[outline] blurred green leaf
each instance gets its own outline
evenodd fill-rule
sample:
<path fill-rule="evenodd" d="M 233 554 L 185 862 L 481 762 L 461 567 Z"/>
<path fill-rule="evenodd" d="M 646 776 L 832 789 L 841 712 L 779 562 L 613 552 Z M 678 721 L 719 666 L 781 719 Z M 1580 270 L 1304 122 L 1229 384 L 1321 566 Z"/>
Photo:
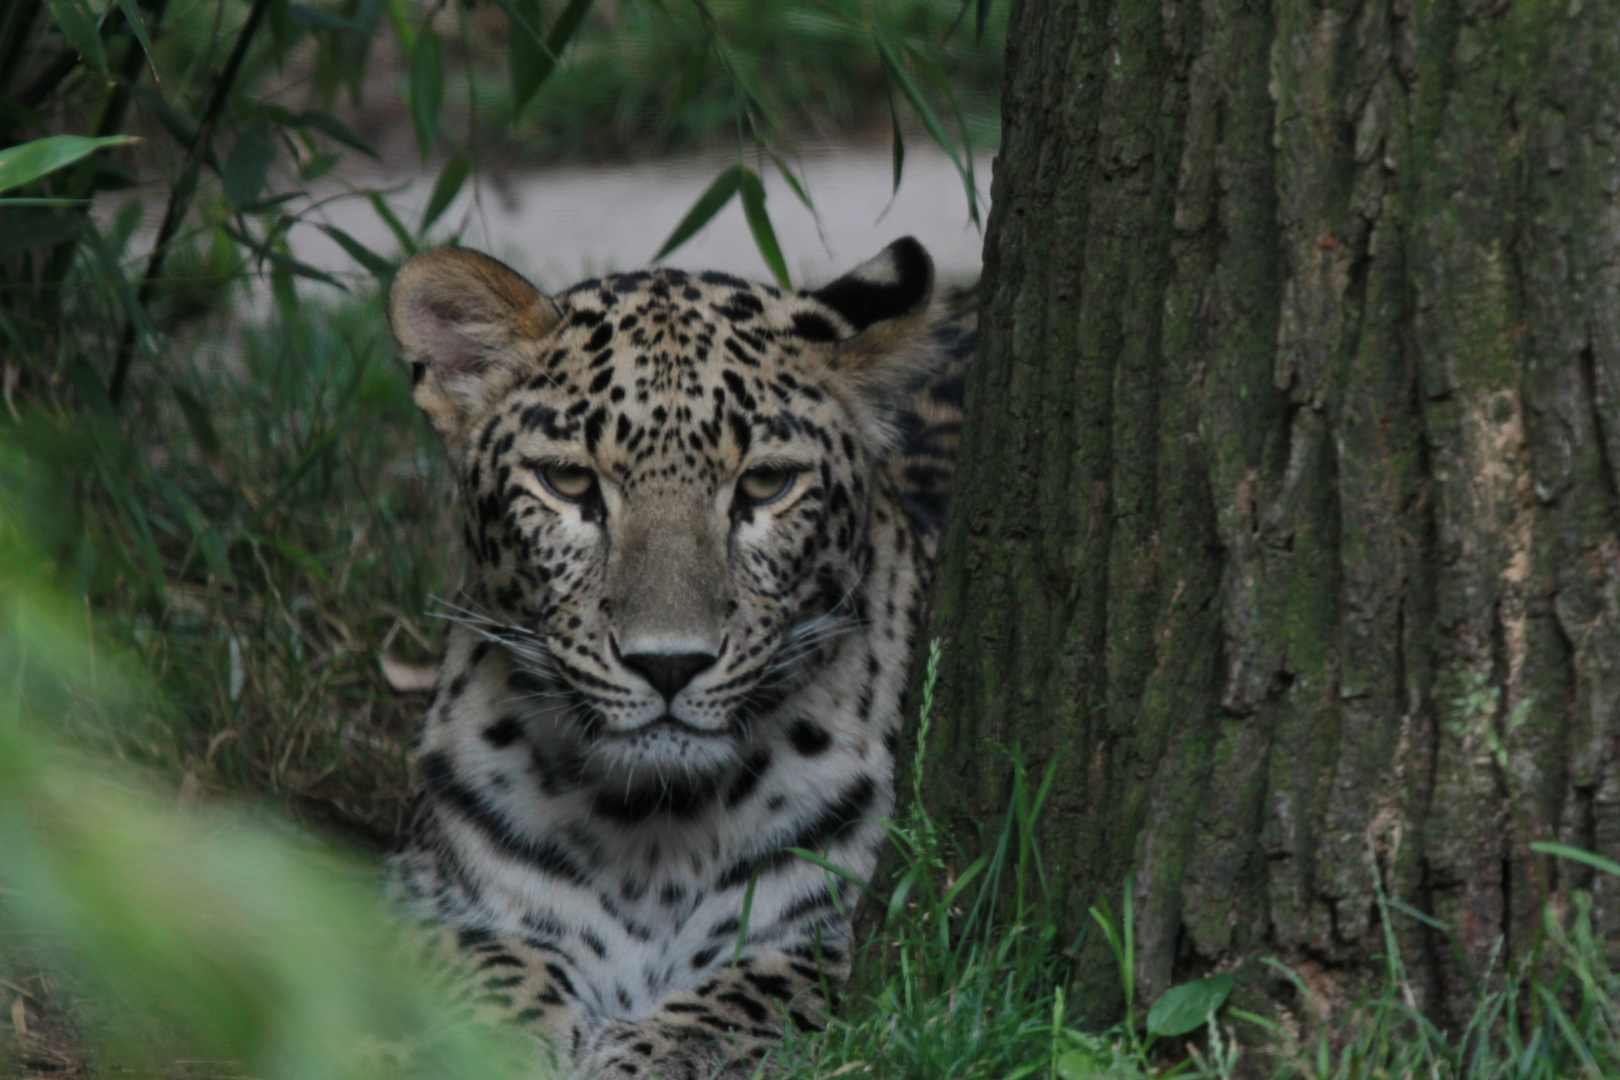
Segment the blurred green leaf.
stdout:
<path fill-rule="evenodd" d="M 338 15 L 332 12 L 307 4 L 294 2 L 288 5 L 287 15 L 292 24 L 307 30 L 326 30 L 356 34 L 366 34 L 365 28 L 355 21 Z"/>
<path fill-rule="evenodd" d="M 294 276 L 316 281 L 333 286 L 345 292 L 349 291 L 347 286 L 342 281 L 330 274 L 277 251 L 272 251 L 267 254 L 267 258 L 275 268 Z"/>
<path fill-rule="evenodd" d="M 954 88 L 945 73 L 936 60 L 912 44 L 907 43 L 905 50 L 917 67 L 944 97 L 951 108 L 958 132 L 962 134 L 964 155 L 958 166 L 963 179 L 969 204 L 970 217 L 975 226 L 980 224 L 977 187 L 974 172 L 974 164 L 971 149 L 967 142 L 967 124 Z"/>
<path fill-rule="evenodd" d="M 370 192 L 367 197 L 376 213 L 393 234 L 400 245 L 402 252 L 408 256 L 417 253 L 418 247 L 414 238 L 388 204 L 380 192 Z"/>
<path fill-rule="evenodd" d="M 471 162 L 465 153 L 458 153 L 449 161 L 441 172 L 425 208 L 419 230 L 422 235 L 426 234 L 431 226 L 451 204 L 470 174 Z"/>
<path fill-rule="evenodd" d="M 139 45 L 155 78 L 156 70 L 151 44 L 143 15 L 135 0 L 116 0 L 125 18 L 126 23 Z"/>
<path fill-rule="evenodd" d="M 742 174 L 739 179 L 739 192 L 747 221 L 757 247 L 776 280 L 783 289 L 792 289 L 784 259 L 765 205 L 766 195 L 760 177 L 752 170 L 742 166 Z"/>
<path fill-rule="evenodd" d="M 220 453 L 221 442 L 207 407 L 193 393 L 178 385 L 174 385 L 172 389 L 189 429 L 205 457 L 212 458 Z"/>
<path fill-rule="evenodd" d="M 783 179 L 798 199 L 813 215 L 817 214 L 816 208 L 807 190 L 802 184 L 787 162 L 781 155 L 771 150 L 770 156 Z"/>
<path fill-rule="evenodd" d="M 36 212 L 27 212 L 25 207 L 0 217 L 0 259 L 19 252 L 52 246 L 71 236 L 86 223 L 84 214 L 48 212 L 42 209 Z"/>
<path fill-rule="evenodd" d="M 194 122 L 178 110 L 156 90 L 146 86 L 138 86 L 134 91 L 143 108 L 153 113 L 180 146 L 188 150 L 192 148 L 196 139 L 196 127 Z M 217 174 L 223 171 L 211 145 L 203 162 Z"/>
<path fill-rule="evenodd" d="M 385 288 L 392 279 L 394 268 L 391 263 L 355 239 L 342 229 L 322 223 L 319 227 L 336 242 L 358 263 L 371 273 Z"/>
<path fill-rule="evenodd" d="M 570 0 L 565 8 L 560 12 L 543 42 L 534 33 L 539 27 L 539 5 L 533 0 L 499 0 L 513 18 L 512 40 L 509 59 L 514 115 L 519 114 L 549 77 L 590 7 L 592 0 Z M 514 13 L 525 15 L 520 21 Z"/>
<path fill-rule="evenodd" d="M 343 156 L 340 152 L 328 151 L 313 154 L 299 166 L 299 178 L 302 183 L 309 184 L 326 176 L 343 161 Z"/>
<path fill-rule="evenodd" d="M 296 121 L 299 125 L 309 127 L 321 132 L 336 141 L 360 152 L 374 159 L 380 160 L 378 153 L 372 145 L 331 114 L 320 110 L 306 110 L 296 116 Z"/>
<path fill-rule="evenodd" d="M 718 213 L 737 192 L 745 166 L 735 165 L 723 171 L 702 194 L 654 256 L 653 261 L 659 261 L 684 243 Z"/>
<path fill-rule="evenodd" d="M 684 67 L 675 93 L 664 114 L 663 125 L 667 127 L 685 106 L 695 95 L 701 86 L 707 70 L 709 56 L 711 51 L 711 42 L 706 38 L 701 46 L 693 50 Z"/>
<path fill-rule="evenodd" d="M 1173 1037 L 1187 1034 L 1203 1026 L 1209 1018 L 1226 1000 L 1232 989 L 1234 978 L 1231 973 L 1223 973 L 1173 987 L 1160 996 L 1149 1011 L 1146 1023 L 1149 1034 L 1162 1037 Z"/>
<path fill-rule="evenodd" d="M 946 129 L 909 74 L 904 69 L 886 41 L 879 35 L 876 43 L 884 68 L 923 123 L 932 138 L 947 154 L 956 168 L 967 190 L 971 218 L 978 223 L 977 196 L 970 171 L 965 165 Z"/>
<path fill-rule="evenodd" d="M 77 52 L 86 66 L 99 74 L 107 71 L 107 60 L 104 47 L 100 37 L 97 17 L 85 0 L 46 0 L 46 6 L 69 46 Z"/>
<path fill-rule="evenodd" d="M 386 13 L 403 53 L 408 56 L 414 56 L 418 39 L 411 25 L 413 15 L 408 0 L 387 0 Z"/>
<path fill-rule="evenodd" d="M 268 120 L 261 118 L 252 123 L 240 133 L 225 162 L 223 178 L 223 193 L 228 204 L 237 209 L 241 209 L 257 197 L 264 186 L 276 156 L 277 149 L 273 130 Z"/>
<path fill-rule="evenodd" d="M 48 132 L 45 124 L 33 111 L 24 106 L 8 93 L 0 88 L 0 116 L 21 127 L 30 128 L 42 132 Z"/>
<path fill-rule="evenodd" d="M 22 186 L 78 161 L 103 148 L 123 145 L 135 141 L 132 137 L 119 135 L 96 138 L 70 135 L 55 135 L 33 140 L 0 151 L 0 192 Z"/>
<path fill-rule="evenodd" d="M 421 33 L 411 60 L 411 72 L 409 96 L 415 131 L 423 163 L 427 163 L 436 144 L 438 122 L 443 100 L 443 45 L 438 35 L 430 26 Z"/>

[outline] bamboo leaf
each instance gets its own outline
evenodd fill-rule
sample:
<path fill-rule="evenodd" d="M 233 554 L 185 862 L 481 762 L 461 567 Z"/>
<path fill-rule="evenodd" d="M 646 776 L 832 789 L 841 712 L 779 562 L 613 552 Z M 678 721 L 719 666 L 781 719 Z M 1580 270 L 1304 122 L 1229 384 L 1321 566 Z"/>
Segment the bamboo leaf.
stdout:
<path fill-rule="evenodd" d="M 79 54 L 85 65 L 97 73 L 105 73 L 107 69 L 107 59 L 100 35 L 96 17 L 85 0 L 46 0 L 47 7 L 68 45 Z"/>
<path fill-rule="evenodd" d="M 966 121 L 952 83 L 934 59 L 914 46 L 907 44 L 904 49 L 926 78 L 935 85 L 950 106 L 957 129 L 962 136 L 963 152 L 963 178 L 969 203 L 970 217 L 975 225 L 980 225 L 977 188 L 972 151 L 966 136 L 967 128 Z"/>
<path fill-rule="evenodd" d="M 879 37 L 876 42 L 882 64 L 889 76 L 900 89 L 903 95 L 924 124 L 931 137 L 947 153 L 966 187 L 972 221 L 978 223 L 977 195 L 971 171 L 964 163 L 946 129 L 913 80 L 901 65 L 886 41 Z"/>
<path fill-rule="evenodd" d="M 675 94 L 667 108 L 661 125 L 665 127 L 671 124 L 680 111 L 695 95 L 701 86 L 707 70 L 711 42 L 707 39 L 689 56 L 683 69 Z"/>
<path fill-rule="evenodd" d="M 196 396 L 178 385 L 173 385 L 172 389 L 188 427 L 205 457 L 214 458 L 220 453 L 221 442 L 208 410 Z"/>
<path fill-rule="evenodd" d="M 307 110 L 296 116 L 296 123 L 301 126 L 309 127 L 321 132 L 336 141 L 380 161 L 378 153 L 372 145 L 335 117 L 326 112 L 318 110 Z"/>
<path fill-rule="evenodd" d="M 226 160 L 223 175 L 223 193 L 228 204 L 237 209 L 241 209 L 254 200 L 263 188 L 276 155 L 275 138 L 268 120 L 258 119 L 241 133 Z"/>
<path fill-rule="evenodd" d="M 390 282 L 393 276 L 394 268 L 390 262 L 353 238 L 347 232 L 334 226 L 323 224 L 318 226 L 345 250 L 353 259 L 376 277 L 379 282 L 385 286 Z"/>
<path fill-rule="evenodd" d="M 303 3 L 289 3 L 287 10 L 288 19 L 294 25 L 306 30 L 326 30 L 363 35 L 367 29 L 355 21 L 338 15 L 329 11 Z M 133 0 L 120 0 L 127 3 Z"/>
<path fill-rule="evenodd" d="M 459 192 L 470 172 L 470 161 L 466 154 L 459 153 L 449 161 L 441 172 L 423 214 L 419 232 L 424 235 L 449 206 Z"/>
<path fill-rule="evenodd" d="M 437 33 L 429 27 L 423 30 L 412 58 L 409 97 L 416 135 L 424 166 L 429 160 L 436 142 L 438 121 L 443 101 L 443 44 Z"/>
<path fill-rule="evenodd" d="M 103 148 L 122 145 L 135 141 L 130 136 L 112 136 L 97 138 L 68 135 L 56 135 L 34 140 L 0 151 L 0 191 L 20 187 L 57 170 L 72 164 Z"/>
<path fill-rule="evenodd" d="M 549 77 L 590 7 L 591 0 L 571 0 L 557 17 L 543 43 L 538 37 L 539 9 L 537 0 L 497 0 L 512 19 L 513 27 L 509 63 L 514 116 L 523 109 Z"/>
<path fill-rule="evenodd" d="M 772 160 L 777 167 L 779 173 L 798 199 L 815 216 L 817 211 L 807 190 L 802 184 L 784 159 L 774 151 L 768 151 Z"/>
<path fill-rule="evenodd" d="M 159 81 L 153 57 L 151 44 L 142 14 L 135 0 L 117 0 L 127 25 L 141 48 L 153 75 L 154 81 Z"/>
<path fill-rule="evenodd" d="M 757 247 L 776 280 L 784 290 L 792 288 L 783 256 L 765 205 L 766 194 L 759 176 L 750 169 L 740 166 L 739 191 L 747 221 Z"/>
<path fill-rule="evenodd" d="M 379 192 L 371 192 L 367 197 L 379 217 L 394 235 L 406 256 L 415 254 L 418 249 L 415 240 Z"/>
<path fill-rule="evenodd" d="M 295 277 L 300 277 L 326 284 L 345 292 L 349 292 L 348 286 L 334 276 L 293 258 L 279 253 L 271 253 L 270 260 L 273 266 L 285 271 Z"/>
<path fill-rule="evenodd" d="M 653 261 L 659 261 L 684 243 L 718 213 L 736 193 L 744 167 L 738 164 L 725 170 L 716 178 L 695 203 L 654 256 Z"/>

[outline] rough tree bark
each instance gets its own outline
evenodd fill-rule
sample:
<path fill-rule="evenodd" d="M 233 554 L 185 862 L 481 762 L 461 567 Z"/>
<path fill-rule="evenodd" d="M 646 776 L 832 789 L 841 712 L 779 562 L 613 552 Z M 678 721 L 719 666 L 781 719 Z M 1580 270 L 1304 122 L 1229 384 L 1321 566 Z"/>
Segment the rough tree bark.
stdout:
<path fill-rule="evenodd" d="M 1454 928 L 1468 961 L 1482 971 L 1499 939 L 1519 950 L 1535 931 L 1545 902 L 1591 887 L 1602 928 L 1620 934 L 1620 885 L 1528 850 L 1545 838 L 1620 857 L 1620 3 L 1598 0 L 1014 0 L 1002 140 L 986 246 L 980 359 L 971 378 L 958 493 L 947 528 L 933 629 L 947 647 L 928 768 L 930 808 L 945 821 L 990 820 L 1005 806 L 1010 770 L 987 741 L 1062 761 L 1044 825 L 1044 852 L 1074 924 L 1133 873 L 1142 1000 L 1186 978 L 1240 966 L 1240 996 L 1285 1004 L 1292 991 L 1254 958 L 1273 954 L 1301 972 L 1321 1003 L 1347 1002 L 1378 967 L 1377 887 Z M 1453 950 L 1417 919 L 1394 922 L 1424 1006 L 1452 1023 L 1472 1007 Z M 1094 1015 L 1117 1007 L 1117 979 L 1095 933 L 1079 959 L 1079 984 Z"/>

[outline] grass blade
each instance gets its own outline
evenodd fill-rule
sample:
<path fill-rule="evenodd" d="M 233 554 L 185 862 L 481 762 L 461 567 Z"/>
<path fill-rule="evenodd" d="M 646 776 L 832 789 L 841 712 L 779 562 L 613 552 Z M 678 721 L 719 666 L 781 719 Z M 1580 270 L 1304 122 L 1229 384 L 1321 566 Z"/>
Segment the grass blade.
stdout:
<path fill-rule="evenodd" d="M 1590 852 L 1560 844 L 1547 842 L 1535 842 L 1530 845 L 1531 850 L 1581 863 L 1611 875 L 1620 876 L 1620 864 Z"/>

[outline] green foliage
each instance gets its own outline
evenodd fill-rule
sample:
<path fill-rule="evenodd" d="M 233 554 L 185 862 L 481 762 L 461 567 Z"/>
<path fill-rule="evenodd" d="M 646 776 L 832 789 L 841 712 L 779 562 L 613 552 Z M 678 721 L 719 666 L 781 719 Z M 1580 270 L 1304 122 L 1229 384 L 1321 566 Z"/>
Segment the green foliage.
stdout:
<path fill-rule="evenodd" d="M 71 605 L 32 572 L 44 561 L 9 506 L 0 520 L 0 661 L 13 681 L 0 703 L 0 933 L 7 942 L 40 942 L 92 989 L 110 1023 L 97 1032 L 112 1063 L 137 1070 L 166 1069 L 175 1058 L 199 1059 L 265 1078 L 410 1077 L 534 1073 L 520 1064 L 533 1051 L 500 1032 L 471 1026 L 412 963 L 391 917 L 380 917 L 375 876 L 364 865 L 299 833 L 267 828 L 228 814 L 184 815 L 122 771 L 57 751 L 40 737 L 40 717 L 61 709 L 126 709 L 141 680 L 135 665 L 91 642 Z"/>

